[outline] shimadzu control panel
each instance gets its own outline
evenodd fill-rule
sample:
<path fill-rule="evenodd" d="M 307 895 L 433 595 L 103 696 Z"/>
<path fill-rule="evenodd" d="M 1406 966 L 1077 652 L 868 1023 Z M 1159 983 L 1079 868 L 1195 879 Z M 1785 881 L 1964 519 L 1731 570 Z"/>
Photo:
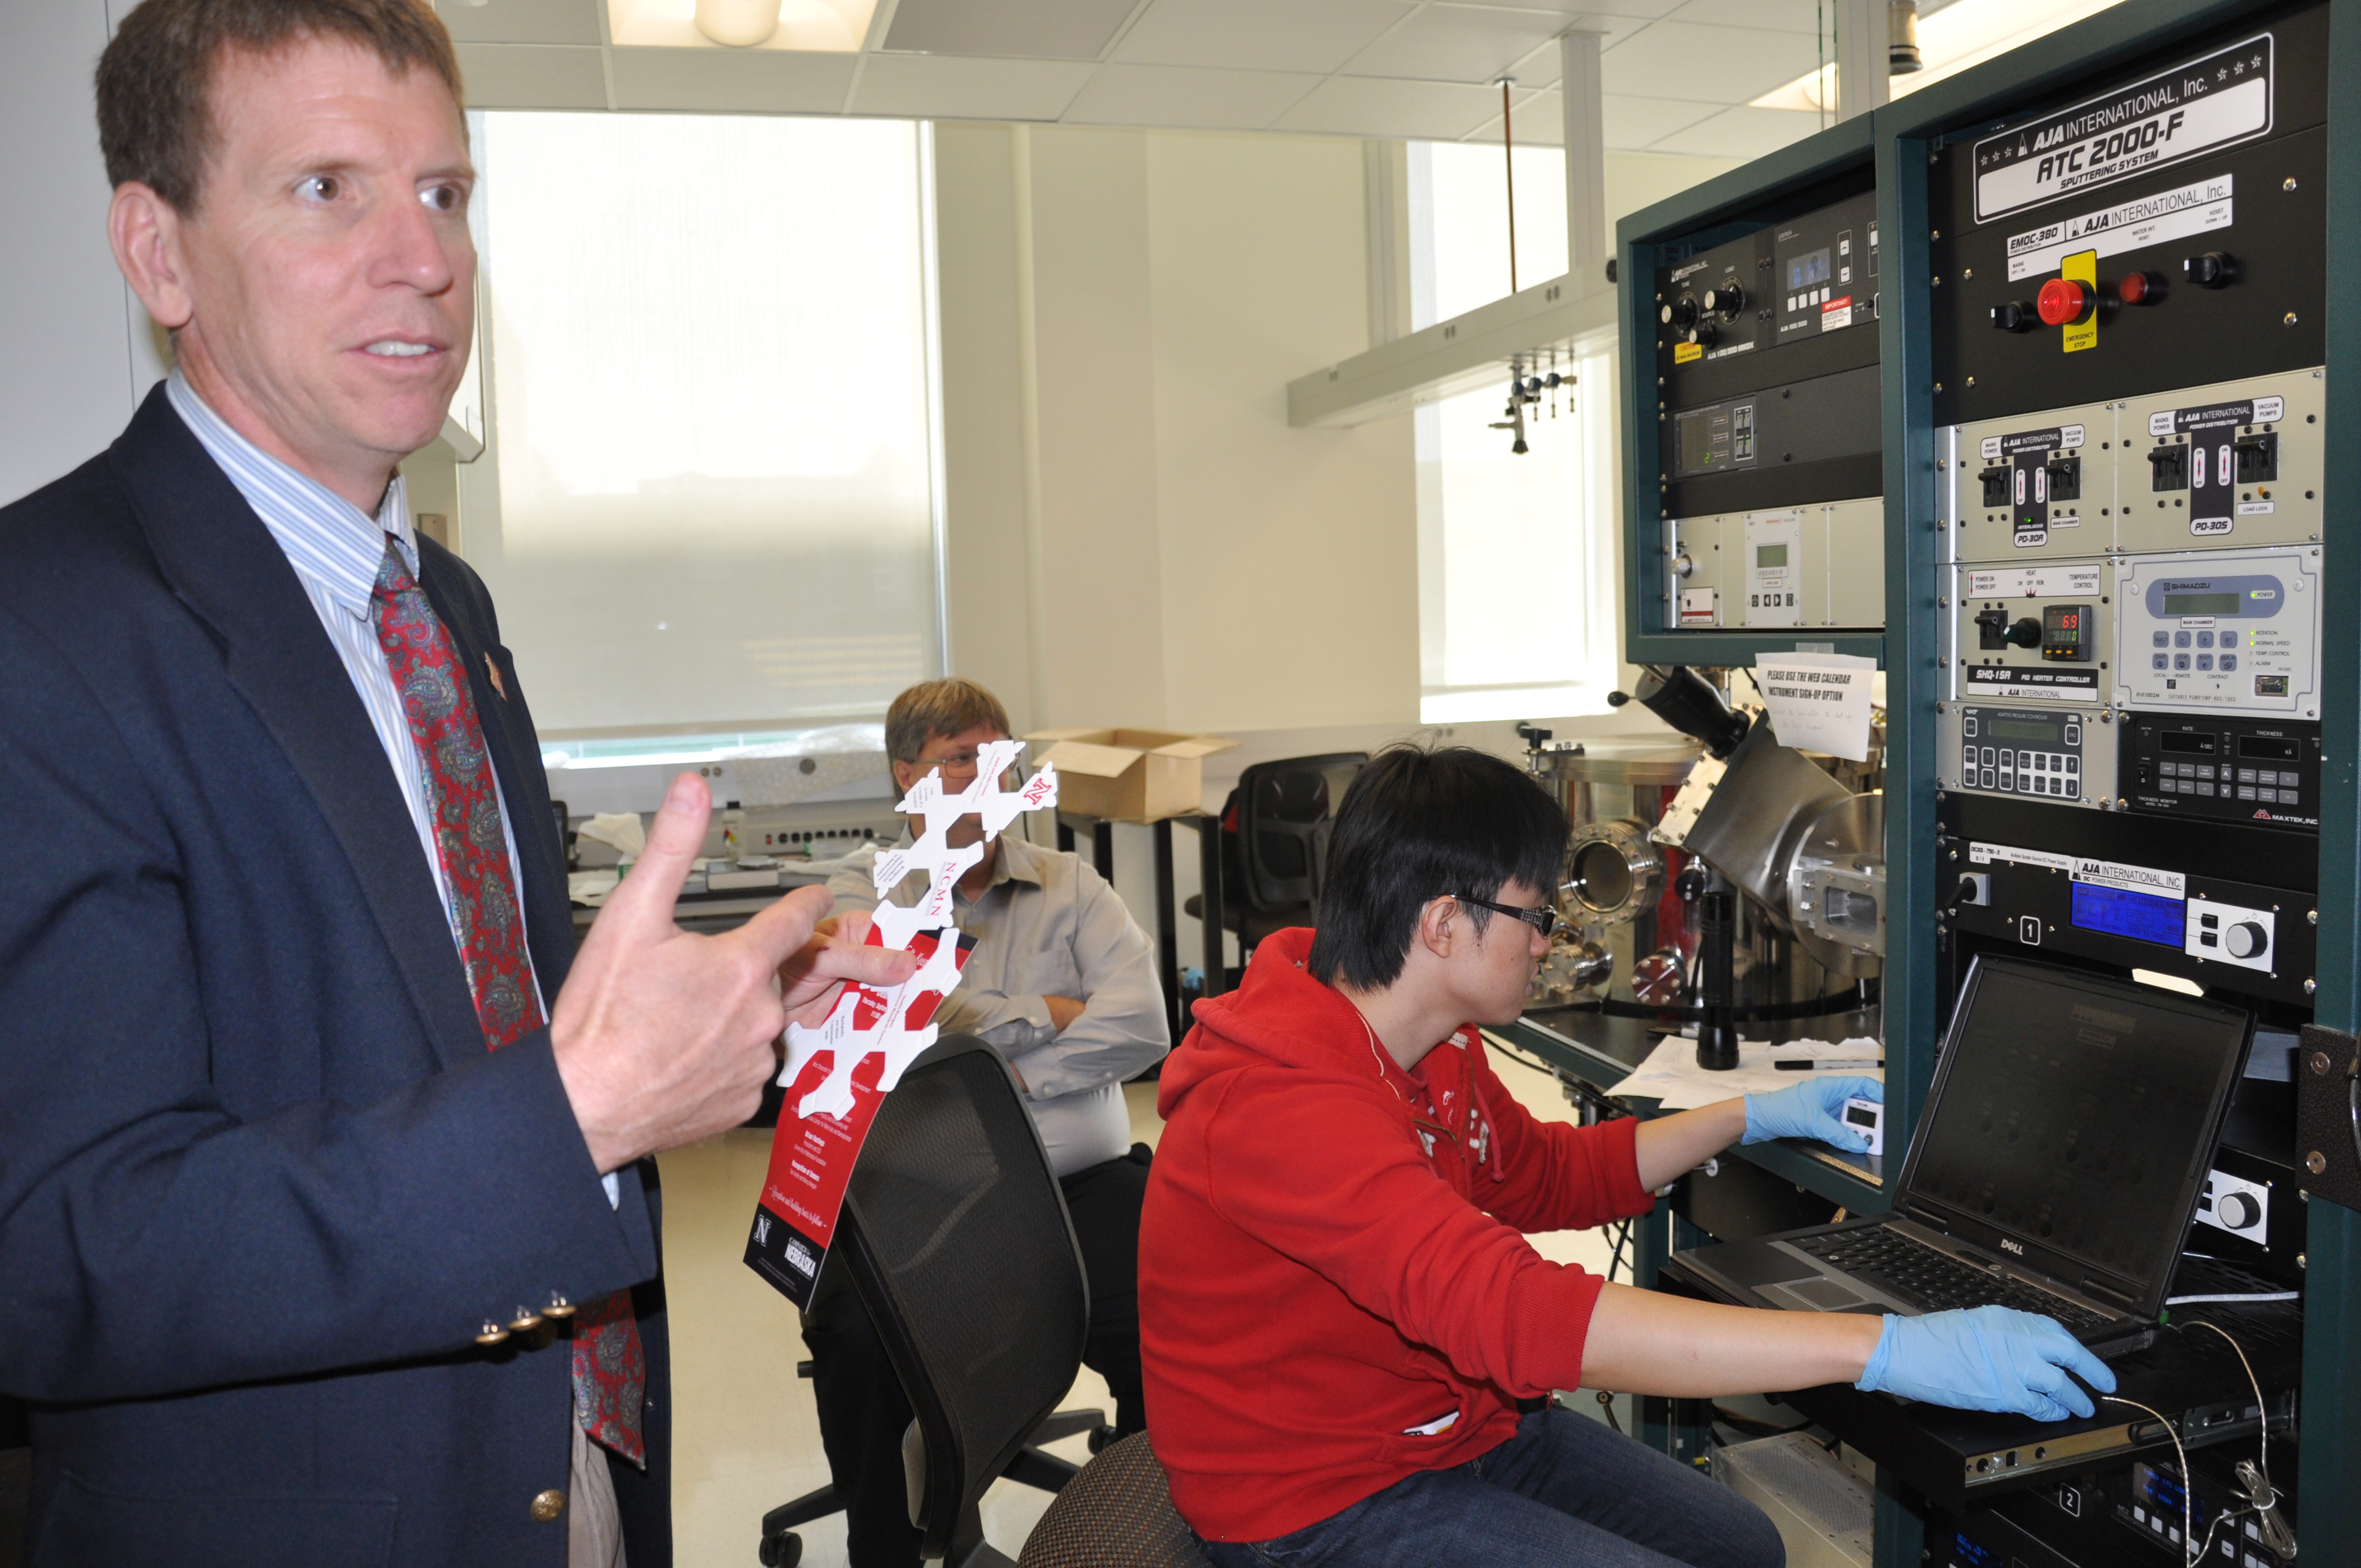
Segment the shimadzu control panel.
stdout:
<path fill-rule="evenodd" d="M 2319 545 L 2295 547 L 2120 555 L 2113 565 L 2119 634 L 2117 692 L 2125 706 L 2144 710 L 2276 715 L 2312 719 L 2319 718 L 2320 651 Z"/>

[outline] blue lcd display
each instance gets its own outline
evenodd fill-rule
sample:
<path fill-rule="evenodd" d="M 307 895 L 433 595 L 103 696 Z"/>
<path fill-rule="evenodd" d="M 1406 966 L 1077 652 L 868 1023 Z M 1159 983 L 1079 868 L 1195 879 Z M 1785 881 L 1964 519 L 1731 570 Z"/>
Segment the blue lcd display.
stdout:
<path fill-rule="evenodd" d="M 2077 927 L 2182 949 L 2185 944 L 2185 909 L 2181 900 L 2079 882 L 2072 885 L 2071 923 Z"/>

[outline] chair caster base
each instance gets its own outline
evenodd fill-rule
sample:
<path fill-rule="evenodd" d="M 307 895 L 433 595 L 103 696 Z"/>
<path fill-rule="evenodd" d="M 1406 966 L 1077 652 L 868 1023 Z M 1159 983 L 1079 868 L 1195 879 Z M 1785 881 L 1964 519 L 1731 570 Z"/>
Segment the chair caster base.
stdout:
<path fill-rule="evenodd" d="M 763 1568 L 796 1568 L 801 1558 L 803 1548 L 799 1536 L 791 1531 L 782 1530 L 765 1536 L 760 1544 L 758 1557 Z"/>

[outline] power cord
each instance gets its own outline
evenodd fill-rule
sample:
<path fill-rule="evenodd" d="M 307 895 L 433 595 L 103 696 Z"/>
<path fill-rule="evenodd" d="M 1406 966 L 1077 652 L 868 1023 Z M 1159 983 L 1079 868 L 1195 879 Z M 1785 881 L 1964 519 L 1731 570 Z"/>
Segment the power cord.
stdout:
<path fill-rule="evenodd" d="M 2219 1509 L 2202 1542 L 2193 1534 L 2194 1478 L 2180 1434 L 2170 1420 L 2154 1409 L 2134 1399 L 2102 1395 L 2103 1401 L 2135 1408 L 2155 1419 L 2171 1440 L 2175 1450 L 2183 1500 L 2183 1568 L 2197 1568 L 2210 1552 L 2221 1526 L 2252 1515 L 2258 1519 L 2267 1547 L 2283 1562 L 2292 1562 L 2297 1554 L 2296 1539 L 2276 1509 L 2280 1497 L 2270 1480 L 2268 1464 L 2268 1408 L 2248 1358 L 2235 1336 L 2215 1324 L 2199 1320 L 2195 1325 L 2210 1329 L 2228 1342 L 2246 1372 L 2256 1400 L 2259 1429 L 2259 1468 L 2242 1460 L 2236 1467 L 2239 1481 L 2247 1490 L 2248 1507 Z"/>

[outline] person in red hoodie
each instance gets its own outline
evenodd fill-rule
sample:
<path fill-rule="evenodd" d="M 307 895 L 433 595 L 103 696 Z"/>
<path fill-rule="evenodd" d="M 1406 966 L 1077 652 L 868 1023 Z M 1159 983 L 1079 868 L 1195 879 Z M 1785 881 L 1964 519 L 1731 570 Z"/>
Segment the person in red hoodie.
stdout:
<path fill-rule="evenodd" d="M 1216 1564 L 1428 1564 L 1450 1561 L 1754 1568 L 1784 1563 L 1781 1540 L 1762 1511 L 1697 1471 L 1547 1400 L 1552 1390 L 1585 1385 L 1690 1398 L 1846 1382 L 1940 1402 L 2056 1420 L 2093 1409 L 2067 1370 L 2112 1391 L 2113 1375 L 2051 1320 L 1994 1307 L 1913 1318 L 1751 1310 L 1655 1295 L 1542 1259 L 1523 1234 L 1594 1226 L 1650 1211 L 1653 1191 L 1733 1144 L 1788 1135 L 1864 1147 L 1833 1115 L 1848 1095 L 1881 1095 L 1877 1080 L 1828 1079 L 1652 1120 L 1620 1119 L 1589 1128 L 1536 1122 L 1489 1070 L 1476 1025 L 1513 1021 L 1547 941 L 1568 826 L 1550 796 L 1511 763 L 1476 751 L 1395 749 L 1375 757 L 1348 789 L 1336 815 L 1317 930 L 1287 930 L 1259 944 L 1239 991 L 1197 1005 L 1194 1027 L 1163 1067 L 1158 1107 L 1166 1123 L 1143 1210 L 1137 1285 L 1148 1433 L 1178 1508 Z"/>

